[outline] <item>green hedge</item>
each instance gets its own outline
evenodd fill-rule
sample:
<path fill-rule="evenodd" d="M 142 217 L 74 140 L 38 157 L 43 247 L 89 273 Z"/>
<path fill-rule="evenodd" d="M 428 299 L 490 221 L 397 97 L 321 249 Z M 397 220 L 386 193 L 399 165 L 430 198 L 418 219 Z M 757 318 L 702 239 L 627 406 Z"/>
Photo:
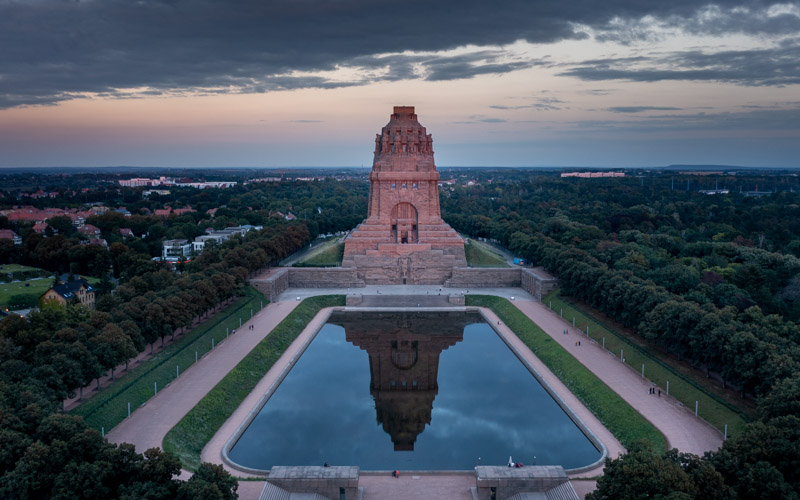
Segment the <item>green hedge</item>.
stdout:
<path fill-rule="evenodd" d="M 666 388 L 666 382 L 669 381 L 669 394 L 691 409 L 695 408 L 695 401 L 698 401 L 698 415 L 723 432 L 726 424 L 728 424 L 728 437 L 740 434 L 745 428 L 746 418 L 739 410 L 717 396 L 710 393 L 695 381 L 671 367 L 637 345 L 630 342 L 612 328 L 574 306 L 556 290 L 544 298 L 543 303 L 551 306 L 553 310 L 563 314 L 564 319 L 570 321 L 575 317 L 575 326 L 584 332 L 589 326 L 589 336 L 601 344 L 605 343 L 605 348 L 619 357 L 620 351 L 624 351 L 625 362 L 635 370 L 640 371 L 643 363 L 645 367 L 645 377 L 657 384 L 662 388 Z"/>
<path fill-rule="evenodd" d="M 182 373 L 212 348 L 212 339 L 215 346 L 224 341 L 229 331 L 239 328 L 240 321 L 249 320 L 252 308 L 253 314 L 260 310 L 262 302 L 265 306 L 269 302 L 253 287 L 247 287 L 245 296 L 239 298 L 209 320 L 181 336 L 175 341 L 146 361 L 134 366 L 113 384 L 74 409 L 71 413 L 82 416 L 89 426 L 98 430 L 102 428 L 109 431 L 127 417 L 128 402 L 132 411 L 154 396 L 155 383 L 160 391 L 176 378 L 176 372 Z"/>
<path fill-rule="evenodd" d="M 282 321 L 185 416 L 166 436 L 163 443 L 164 449 L 179 456 L 185 468 L 195 471 L 201 462 L 200 455 L 203 448 L 279 358 L 313 318 L 324 307 L 345 306 L 345 298 L 342 294 L 313 297 L 306 299 Z"/>
<path fill-rule="evenodd" d="M 465 305 L 491 308 L 500 318 L 567 387 L 610 431 L 626 448 L 636 440 L 647 439 L 657 451 L 666 449 L 666 439 L 655 427 L 534 323 L 529 318 L 506 299 L 492 296 L 467 295 Z"/>

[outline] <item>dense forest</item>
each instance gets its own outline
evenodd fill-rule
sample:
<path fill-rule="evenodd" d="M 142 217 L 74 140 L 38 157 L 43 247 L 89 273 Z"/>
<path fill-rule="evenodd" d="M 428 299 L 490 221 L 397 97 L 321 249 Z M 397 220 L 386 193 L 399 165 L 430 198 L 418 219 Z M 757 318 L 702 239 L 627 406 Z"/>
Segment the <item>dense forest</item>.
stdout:
<path fill-rule="evenodd" d="M 609 461 L 595 498 L 797 498 L 800 493 L 797 465 L 800 461 L 800 329 L 800 196 L 795 175 L 749 178 L 751 184 L 772 185 L 778 192 L 767 195 L 733 191 L 714 194 L 676 189 L 689 179 L 667 173 L 644 178 L 580 179 L 524 172 L 504 173 L 500 178 L 483 172 L 471 186 L 455 186 L 442 193 L 443 216 L 458 230 L 470 236 L 488 238 L 558 276 L 562 292 L 596 308 L 643 337 L 648 342 L 737 388 L 743 395 L 759 399 L 759 418 L 739 437 L 726 441 L 721 451 L 698 458 L 672 452 L 662 456 L 643 445 L 619 460 Z M 724 177 L 723 183 L 748 182 L 740 178 Z"/>

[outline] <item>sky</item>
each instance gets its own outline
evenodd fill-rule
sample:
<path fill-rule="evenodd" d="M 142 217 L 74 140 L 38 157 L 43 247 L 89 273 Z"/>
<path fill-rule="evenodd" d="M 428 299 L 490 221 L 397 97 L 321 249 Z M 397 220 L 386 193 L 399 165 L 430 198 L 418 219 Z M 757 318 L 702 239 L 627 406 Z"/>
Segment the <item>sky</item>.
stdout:
<path fill-rule="evenodd" d="M 265 167 L 371 165 L 374 139 L 396 105 L 414 105 L 420 121 L 433 136 L 437 166 L 585 166 L 630 167 L 687 164 L 800 167 L 800 2 L 607 0 L 602 2 L 567 0 L 231 0 L 0 0 L 0 167 L 72 166 Z"/>

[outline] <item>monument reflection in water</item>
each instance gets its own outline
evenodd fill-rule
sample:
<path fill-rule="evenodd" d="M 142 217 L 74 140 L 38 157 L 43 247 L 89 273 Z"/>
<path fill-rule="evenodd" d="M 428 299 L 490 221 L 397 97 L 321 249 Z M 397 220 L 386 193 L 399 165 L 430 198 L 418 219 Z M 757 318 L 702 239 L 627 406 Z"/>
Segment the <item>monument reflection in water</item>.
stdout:
<path fill-rule="evenodd" d="M 600 457 L 600 453 L 479 315 L 461 312 L 349 312 L 334 313 L 230 452 L 231 459 L 243 466 L 265 470 L 275 465 L 357 465 L 366 470 L 468 470 L 479 464 L 505 464 L 510 456 L 529 464 L 536 455 L 538 464 L 558 464 L 570 469 L 590 464 Z"/>

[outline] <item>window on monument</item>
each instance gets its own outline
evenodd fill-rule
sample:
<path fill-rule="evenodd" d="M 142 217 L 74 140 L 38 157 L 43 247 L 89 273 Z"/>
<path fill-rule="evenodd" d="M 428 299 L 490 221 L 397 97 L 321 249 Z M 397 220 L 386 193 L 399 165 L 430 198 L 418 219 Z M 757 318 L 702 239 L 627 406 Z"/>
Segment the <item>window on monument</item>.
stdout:
<path fill-rule="evenodd" d="M 391 383 L 391 387 L 396 387 L 396 381 L 392 380 Z"/>
<path fill-rule="evenodd" d="M 418 190 L 418 184 L 416 183 L 415 182 L 412 186 L 412 188 L 416 190 L 417 188 Z"/>
<path fill-rule="evenodd" d="M 412 387 L 416 388 L 418 387 L 418 383 L 417 381 L 413 381 L 412 383 Z"/>
<path fill-rule="evenodd" d="M 406 189 L 407 188 L 407 184 L 405 183 L 403 183 L 402 186 L 403 189 Z"/>
<path fill-rule="evenodd" d="M 407 383 L 404 379 L 404 381 L 402 381 L 402 387 L 404 387 L 404 389 L 407 385 Z"/>
<path fill-rule="evenodd" d="M 391 184 L 391 189 L 395 189 L 396 188 L 396 184 L 394 183 Z"/>

